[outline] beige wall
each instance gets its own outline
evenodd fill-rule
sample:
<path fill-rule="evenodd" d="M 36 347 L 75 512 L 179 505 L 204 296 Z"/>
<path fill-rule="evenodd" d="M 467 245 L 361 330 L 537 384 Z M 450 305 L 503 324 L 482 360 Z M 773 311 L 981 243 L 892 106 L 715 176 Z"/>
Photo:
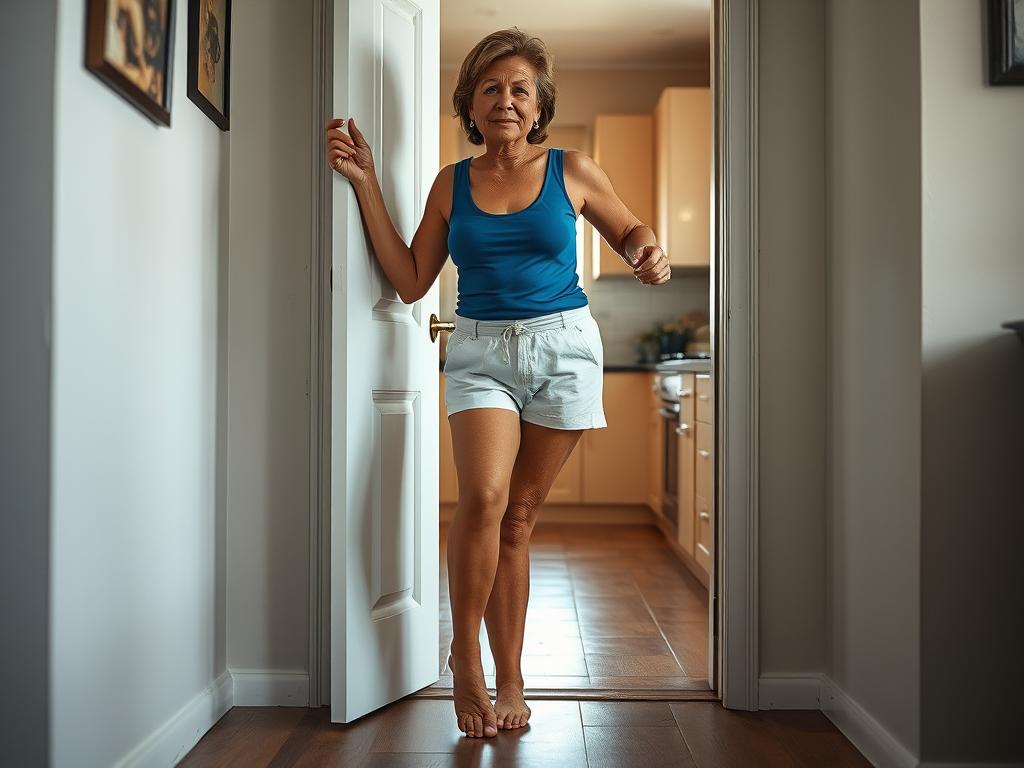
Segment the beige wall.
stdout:
<path fill-rule="evenodd" d="M 774 0 L 759 7 L 759 224 L 760 466 L 759 510 L 760 666 L 762 674 L 820 671 L 825 669 L 825 378 L 824 79 L 824 10 L 818 0 Z"/>
<path fill-rule="evenodd" d="M 921 758 L 976 764 L 984 760 L 1024 765 L 1024 747 L 1019 737 L 1018 699 L 1024 676 L 1021 648 L 1024 637 L 1024 590 L 1020 589 L 1019 551 L 1024 538 L 1024 487 L 1020 478 L 1024 460 L 1024 351 L 1016 337 L 999 323 L 1024 318 L 1024 254 L 1021 221 L 1024 168 L 1024 87 L 987 86 L 984 15 L 979 4 L 953 0 L 930 0 L 922 3 L 923 191 L 923 288 L 922 477 Z"/>
<path fill-rule="evenodd" d="M 310 346 L 309 285 L 311 185 L 310 150 L 312 113 L 312 0 L 284 4 L 259 0 L 233 16 L 230 244 L 227 317 L 228 334 L 227 463 L 227 663 L 232 670 L 303 672 L 308 669 L 309 545 L 309 405 L 306 397 Z"/>
<path fill-rule="evenodd" d="M 831 516 L 828 534 L 831 678 L 911 753 L 919 753 L 920 510 L 921 188 L 919 0 L 873 0 L 856 3 L 829 1 L 826 18 L 827 126 L 827 165 L 828 441 Z"/>

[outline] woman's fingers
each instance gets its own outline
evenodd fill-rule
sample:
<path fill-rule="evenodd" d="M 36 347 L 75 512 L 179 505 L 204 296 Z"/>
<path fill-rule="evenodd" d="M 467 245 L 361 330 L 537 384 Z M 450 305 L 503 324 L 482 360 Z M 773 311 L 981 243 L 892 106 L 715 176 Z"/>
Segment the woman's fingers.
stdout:
<path fill-rule="evenodd" d="M 330 139 L 328 142 L 328 148 L 333 149 L 343 149 L 341 148 L 347 149 L 354 152 L 356 148 L 351 144 L 341 141 L 337 139 Z"/>
<path fill-rule="evenodd" d="M 356 143 L 352 137 L 340 130 L 327 130 L 327 136 L 329 141 L 341 141 L 351 146 L 355 147 Z"/>
<path fill-rule="evenodd" d="M 361 143 L 366 143 L 364 138 L 361 132 L 352 119 L 349 119 L 349 129 L 352 133 L 353 137 Z"/>

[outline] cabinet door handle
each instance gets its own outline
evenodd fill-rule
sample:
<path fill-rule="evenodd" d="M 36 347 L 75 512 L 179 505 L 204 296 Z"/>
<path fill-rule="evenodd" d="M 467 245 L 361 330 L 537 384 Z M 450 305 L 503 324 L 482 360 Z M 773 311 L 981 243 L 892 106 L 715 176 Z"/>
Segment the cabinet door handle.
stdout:
<path fill-rule="evenodd" d="M 707 459 L 710 455 L 709 451 L 705 450 L 698 450 L 698 454 L 702 457 Z"/>
<path fill-rule="evenodd" d="M 706 401 L 710 398 L 709 397 L 708 395 L 700 395 L 699 394 L 698 399 L 705 401 Z"/>
<path fill-rule="evenodd" d="M 679 398 L 687 398 L 692 394 L 692 390 L 684 389 L 680 389 L 676 391 Z"/>
<path fill-rule="evenodd" d="M 709 520 L 710 516 L 708 512 L 701 511 L 699 517 L 703 520 Z"/>
<path fill-rule="evenodd" d="M 690 428 L 688 424 L 684 423 L 680 423 L 676 428 L 676 435 L 682 435 L 689 431 Z"/>

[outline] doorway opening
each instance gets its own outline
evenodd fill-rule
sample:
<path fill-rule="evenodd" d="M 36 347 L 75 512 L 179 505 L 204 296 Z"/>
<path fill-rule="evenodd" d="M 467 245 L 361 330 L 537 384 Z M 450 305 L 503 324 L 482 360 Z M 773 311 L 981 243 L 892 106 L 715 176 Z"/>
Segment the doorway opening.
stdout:
<path fill-rule="evenodd" d="M 609 428 L 586 432 L 563 466 L 543 506 L 530 543 L 531 583 L 522 661 L 527 697 L 618 699 L 718 699 L 715 555 L 715 452 L 713 316 L 717 308 L 714 133 L 715 3 L 667 3 L 634 34 L 622 28 L 619 10 L 580 2 L 561 4 L 524 31 L 543 39 L 556 60 L 557 111 L 544 145 L 579 150 L 595 158 L 628 208 L 655 232 L 672 265 L 672 279 L 663 286 L 647 287 L 632 279 L 630 267 L 581 215 L 577 220 L 577 275 L 601 328 L 605 351 L 604 402 Z M 440 167 L 482 154 L 485 148 L 470 143 L 450 109 L 462 57 L 475 41 L 503 25 L 501 20 L 472 14 L 471 2 L 444 3 L 441 19 Z M 445 408 L 444 353 L 445 335 L 438 346 L 442 370 L 439 390 L 440 590 L 439 682 L 416 695 L 441 698 L 452 695 L 452 674 L 447 664 L 452 625 L 445 547 L 458 496 L 457 476 Z M 449 258 L 440 275 L 440 318 L 454 320 L 457 290 L 457 270 Z M 486 684 L 494 688 L 496 672 L 484 621 L 479 637 Z M 561 35 L 565 17 L 588 17 L 587 34 Z M 637 467 L 625 467 L 621 456 L 631 456 Z"/>
<path fill-rule="evenodd" d="M 711 215 L 711 243 L 707 272 L 711 370 L 702 389 L 708 396 L 711 447 L 706 449 L 713 467 L 708 495 L 711 550 L 707 570 L 709 666 L 700 695 L 718 698 L 729 708 L 757 709 L 757 563 L 756 550 L 757 489 L 756 198 L 756 104 L 757 4 L 751 0 L 709 0 L 709 86 L 713 103 Z M 317 262 L 311 273 L 314 300 L 311 366 L 311 476 L 310 705 L 330 703 L 332 685 L 349 685 L 331 666 L 332 650 L 348 640 L 344 632 L 331 632 L 340 587 L 346 587 L 343 568 L 332 572 L 331 530 L 344 530 L 347 500 L 332 501 L 332 474 L 332 426 L 332 397 L 344 392 L 347 382 L 331 385 L 331 306 L 333 299 L 331 222 L 347 231 L 359 215 L 351 199 L 332 211 L 330 183 L 319 153 L 314 153 L 319 178 L 314 197 L 314 250 Z M 653 515 L 664 513 L 664 505 L 624 504 L 589 505 L 588 514 L 600 513 L 611 526 L 589 526 L 590 540 L 578 534 L 567 551 L 565 541 L 535 534 L 537 568 L 568 576 L 570 587 L 589 565 L 594 578 L 572 599 L 578 626 L 582 614 L 600 615 L 601 603 L 579 604 L 578 597 L 614 602 L 616 594 L 585 594 L 592 591 L 636 590 L 662 640 L 667 640 L 663 627 L 687 615 L 670 602 L 682 598 L 657 594 L 657 579 L 669 575 L 666 567 L 648 573 L 632 570 L 632 585 L 620 583 L 597 567 L 609 557 L 594 543 L 593 534 L 631 527 L 633 534 L 621 541 L 635 555 L 667 532 Z M 335 27 L 321 12 L 330 8 L 330 0 L 318 0 L 314 59 L 317 84 L 330 79 Z M 601 244 L 580 236 L 580 272 L 585 288 L 613 279 L 601 257 Z M 579 519 L 559 520 L 557 510 L 570 514 L 573 503 L 549 495 L 540 524 L 579 526 Z M 610 691 L 621 698 L 652 698 L 659 689 L 642 685 Z M 696 576 L 669 541 L 655 560 L 666 566 L 666 552 L 676 556 L 677 574 Z M 358 271 L 373 261 L 360 251 L 358 238 L 346 239 Z M 599 688 L 558 687 L 550 695 L 585 698 Z M 685 675 L 685 657 L 667 641 L 668 654 L 628 654 L 672 657 Z M 322 115 L 332 115 L 332 91 L 325 86 Z M 414 314 L 418 330 L 425 330 L 428 311 Z M 408 411 L 402 403 L 388 408 L 402 420 Z M 426 687 L 420 695 L 451 695 L 437 688 Z M 527 695 L 540 698 L 546 691 L 528 685 Z M 566 128 L 586 126 L 585 120 L 573 124 L 566 114 Z M 582 632 L 579 645 L 585 665 L 587 653 Z M 581 455 L 579 494 L 586 463 Z M 373 297 L 388 287 L 373 283 Z M 558 55 L 558 42 L 548 38 L 549 47 Z M 596 640 L 630 638 L 621 633 Z M 677 508 L 675 535 L 677 545 L 680 531 Z M 354 283 L 345 275 L 342 292 Z M 666 286 L 646 288 L 654 296 Z M 592 677 L 644 677 L 625 674 Z M 556 140 L 570 145 L 570 134 Z M 555 598 L 545 607 L 559 609 Z M 447 424 L 440 408 L 441 430 Z M 680 698 L 678 689 L 665 695 Z M 387 307 L 397 306 L 389 294 Z M 673 268 L 673 282 L 682 273 Z M 530 32 L 544 36 L 542 27 Z M 442 318 L 451 315 L 441 306 Z"/>

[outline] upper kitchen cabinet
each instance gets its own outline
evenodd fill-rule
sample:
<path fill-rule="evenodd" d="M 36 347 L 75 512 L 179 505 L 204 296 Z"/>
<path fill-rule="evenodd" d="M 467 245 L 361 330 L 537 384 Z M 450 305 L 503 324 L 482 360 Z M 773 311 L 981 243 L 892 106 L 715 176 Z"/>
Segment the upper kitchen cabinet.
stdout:
<path fill-rule="evenodd" d="M 653 228 L 659 243 L 665 250 L 671 265 L 680 267 L 709 266 L 711 241 L 712 155 L 712 109 L 710 88 L 705 87 L 670 87 L 663 90 L 654 111 L 654 220 Z"/>
<path fill-rule="evenodd" d="M 644 223 L 653 222 L 653 116 L 648 113 L 595 116 L 593 130 L 593 158 L 607 174 L 615 191 L 629 209 Z M 593 242 L 591 251 L 593 279 L 611 275 L 632 276 L 632 269 L 593 228 Z"/>

